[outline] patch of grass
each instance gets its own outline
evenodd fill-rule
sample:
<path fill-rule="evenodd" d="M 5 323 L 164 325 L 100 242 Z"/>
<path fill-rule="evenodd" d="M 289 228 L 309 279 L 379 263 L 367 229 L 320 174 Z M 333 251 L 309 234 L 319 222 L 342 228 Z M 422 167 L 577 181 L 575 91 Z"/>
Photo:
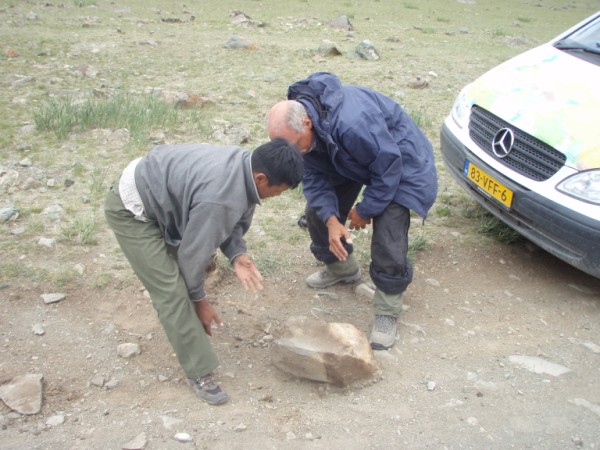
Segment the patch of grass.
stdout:
<path fill-rule="evenodd" d="M 416 235 L 411 237 L 409 243 L 409 253 L 416 253 L 417 251 L 421 251 L 425 249 L 428 245 L 428 241 L 426 237 L 422 234 L 418 234 Z"/>
<path fill-rule="evenodd" d="M 73 269 L 66 269 L 68 270 L 63 270 L 53 275 L 53 282 L 56 288 L 61 288 L 69 285 L 75 280 L 76 280 L 79 274 Z"/>
<path fill-rule="evenodd" d="M 128 129 L 134 141 L 141 141 L 145 139 L 149 131 L 157 126 L 167 128 L 175 125 L 178 117 L 178 110 L 153 95 L 136 96 L 130 95 L 119 95 L 106 99 L 91 98 L 79 103 L 67 98 L 60 98 L 52 99 L 43 104 L 34 114 L 34 122 L 38 130 L 54 132 L 59 139 L 66 139 L 70 132 L 90 130 L 100 128 L 117 129 L 124 128 Z"/>
<path fill-rule="evenodd" d="M 107 168 L 94 168 L 91 175 L 90 192 L 92 197 L 96 199 L 103 196 L 106 190 L 105 185 L 109 172 Z"/>
<path fill-rule="evenodd" d="M 516 242 L 522 238 L 520 234 L 487 211 L 482 207 L 476 203 L 475 207 L 467 207 L 465 210 L 465 217 L 475 221 L 475 228 L 477 232 L 495 237 L 499 242 L 506 243 Z"/>
<path fill-rule="evenodd" d="M 98 275 L 94 281 L 94 287 L 97 289 L 104 289 L 112 284 L 113 280 L 113 276 L 111 274 L 107 273 L 103 273 L 99 275 Z"/>
<path fill-rule="evenodd" d="M 508 35 L 509 34 L 505 31 L 501 29 L 496 29 L 492 31 L 492 36 L 497 37 L 504 37 Z"/>
<path fill-rule="evenodd" d="M 426 122 L 425 114 L 422 110 L 418 110 L 416 111 L 411 111 L 410 110 L 409 115 L 415 123 L 415 124 L 421 128 L 425 128 Z"/>
<path fill-rule="evenodd" d="M 33 267 L 23 263 L 0 263 L 0 284 L 9 284 L 18 279 L 26 279 L 33 283 L 47 279 L 48 270 L 37 267 Z"/>
<path fill-rule="evenodd" d="M 445 17 L 437 17 L 436 20 L 438 22 L 445 23 L 449 23 L 450 21 L 450 19 Z"/>
<path fill-rule="evenodd" d="M 440 205 L 435 208 L 435 213 L 440 217 L 448 217 L 452 215 L 452 211 L 450 207 L 444 205 Z"/>
<path fill-rule="evenodd" d="M 62 236 L 69 241 L 73 241 L 76 239 L 83 245 L 93 245 L 97 244 L 97 240 L 96 236 L 98 231 L 98 225 L 94 214 L 93 216 L 81 217 L 77 217 L 74 223 L 69 226 L 62 226 L 61 229 Z"/>
<path fill-rule="evenodd" d="M 529 17 L 517 17 L 517 21 L 521 22 L 522 23 L 528 23 L 532 22 L 533 19 Z"/>
<path fill-rule="evenodd" d="M 422 29 L 421 27 L 421 32 L 425 34 L 435 34 L 436 32 L 435 28 L 431 27 L 423 27 Z"/>
<path fill-rule="evenodd" d="M 408 3 L 406 2 L 403 4 L 404 8 L 409 9 L 414 9 L 414 10 L 418 9 L 418 6 L 412 3 Z"/>

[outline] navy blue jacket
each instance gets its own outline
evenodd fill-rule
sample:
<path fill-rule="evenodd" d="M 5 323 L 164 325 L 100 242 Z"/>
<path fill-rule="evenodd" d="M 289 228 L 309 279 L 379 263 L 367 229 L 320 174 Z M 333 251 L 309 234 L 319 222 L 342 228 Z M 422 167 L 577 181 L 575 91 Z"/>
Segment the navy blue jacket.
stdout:
<path fill-rule="evenodd" d="M 304 105 L 311 120 L 317 137 L 315 148 L 304 156 L 305 170 L 302 185 L 309 206 L 315 209 L 320 218 L 325 221 L 333 215 L 340 217 L 337 200 L 333 187 L 348 179 L 366 185 L 361 202 L 356 206 L 357 212 L 366 220 L 380 215 L 392 201 L 409 208 L 425 218 L 437 195 L 437 176 L 431 144 L 407 113 L 393 100 L 379 93 L 364 87 L 342 84 L 336 75 L 324 72 L 316 72 L 306 79 L 292 84 L 288 90 L 288 99 L 298 101 Z"/>

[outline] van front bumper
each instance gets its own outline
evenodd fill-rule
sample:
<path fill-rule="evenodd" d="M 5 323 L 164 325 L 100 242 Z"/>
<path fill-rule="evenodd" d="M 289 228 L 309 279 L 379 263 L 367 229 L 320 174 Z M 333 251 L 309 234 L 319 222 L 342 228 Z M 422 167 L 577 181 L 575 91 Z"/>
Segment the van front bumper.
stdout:
<path fill-rule="evenodd" d="M 595 277 L 600 278 L 600 222 L 565 207 L 517 184 L 485 163 L 472 152 L 444 124 L 440 133 L 441 149 L 444 163 L 449 172 L 462 188 L 472 196 L 488 211 L 535 244 L 571 265 Z M 475 164 L 514 192 L 511 208 L 506 208 L 484 193 L 467 179 L 463 172 L 466 159 Z"/>

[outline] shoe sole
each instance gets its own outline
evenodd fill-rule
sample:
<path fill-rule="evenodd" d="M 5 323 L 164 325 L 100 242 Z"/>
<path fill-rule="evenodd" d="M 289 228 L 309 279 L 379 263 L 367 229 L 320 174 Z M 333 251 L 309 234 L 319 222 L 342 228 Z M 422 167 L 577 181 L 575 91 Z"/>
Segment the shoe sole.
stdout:
<path fill-rule="evenodd" d="M 221 398 L 214 400 L 210 400 L 203 397 L 199 396 L 203 401 L 211 405 L 219 405 L 227 403 L 229 401 L 229 397 L 227 396 L 223 397 L 225 398 Z"/>
<path fill-rule="evenodd" d="M 389 346 L 386 346 L 382 344 L 375 342 L 371 342 L 370 345 L 373 350 L 389 350 L 392 346 L 393 348 L 393 344 Z"/>
<path fill-rule="evenodd" d="M 308 287 L 315 289 L 322 289 L 333 286 L 339 284 L 351 284 L 355 283 L 361 279 L 362 275 L 360 271 L 358 273 L 353 275 L 349 277 L 343 278 L 331 283 L 316 285 L 312 285 L 307 281 L 306 283 Z"/>

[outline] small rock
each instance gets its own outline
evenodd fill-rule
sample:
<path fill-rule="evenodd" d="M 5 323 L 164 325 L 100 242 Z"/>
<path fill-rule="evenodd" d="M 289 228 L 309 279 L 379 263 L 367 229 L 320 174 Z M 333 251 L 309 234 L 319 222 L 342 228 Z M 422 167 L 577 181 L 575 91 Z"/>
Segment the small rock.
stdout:
<path fill-rule="evenodd" d="M 511 355 L 509 359 L 511 363 L 519 365 L 532 372 L 539 374 L 548 374 L 557 377 L 562 375 L 571 371 L 571 370 L 559 364 L 551 362 L 539 357 L 522 355 Z"/>
<path fill-rule="evenodd" d="M 112 379 L 105 383 L 104 387 L 109 390 L 115 389 L 119 385 L 119 381 L 116 379 Z"/>
<path fill-rule="evenodd" d="M 190 442 L 193 440 L 192 436 L 187 433 L 181 432 L 174 435 L 174 439 L 180 442 Z"/>
<path fill-rule="evenodd" d="M 63 300 L 66 298 L 65 294 L 59 293 L 52 293 L 48 294 L 42 294 L 41 296 L 43 300 L 46 304 L 55 303 Z"/>
<path fill-rule="evenodd" d="M 378 51 L 370 40 L 364 40 L 360 42 L 356 48 L 356 52 L 359 56 L 359 57 L 363 59 L 372 61 L 381 59 Z"/>
<path fill-rule="evenodd" d="M 434 381 L 428 381 L 427 384 L 427 390 L 430 391 L 434 391 L 436 388 L 437 387 L 437 383 Z"/>
<path fill-rule="evenodd" d="M 42 407 L 42 393 L 43 387 L 42 385 L 43 375 L 39 374 L 27 374 L 15 378 L 0 386 L 0 399 L 10 408 L 20 414 L 27 415 L 33 415 L 39 413 Z"/>
<path fill-rule="evenodd" d="M 91 384 L 98 387 L 103 387 L 105 382 L 104 376 L 100 374 L 95 374 L 90 381 L 90 385 Z"/>
<path fill-rule="evenodd" d="M 122 450 L 143 450 L 146 446 L 148 441 L 147 440 L 146 433 L 142 432 L 135 437 L 135 438 L 123 445 Z"/>
<path fill-rule="evenodd" d="M 371 287 L 364 283 L 360 283 L 355 289 L 355 292 L 357 295 L 366 297 L 373 300 L 375 291 Z"/>
<path fill-rule="evenodd" d="M 245 424 L 241 423 L 234 428 L 234 431 L 239 432 L 245 431 L 247 428 L 247 426 Z"/>
<path fill-rule="evenodd" d="M 248 49 L 252 50 L 257 49 L 256 44 L 243 37 L 237 36 L 232 36 L 223 47 L 230 49 Z"/>
<path fill-rule="evenodd" d="M 440 283 L 438 280 L 431 278 L 429 278 L 424 281 L 429 285 L 435 287 L 440 287 L 441 284 Z"/>
<path fill-rule="evenodd" d="M 328 26 L 335 28 L 343 29 L 348 31 L 352 31 L 353 27 L 350 21 L 346 15 L 342 15 L 337 18 L 332 20 L 327 23 Z"/>
<path fill-rule="evenodd" d="M 55 242 L 55 240 L 50 238 L 42 238 L 44 237 L 40 238 L 39 239 L 37 243 L 38 245 L 50 248 L 54 246 Z"/>
<path fill-rule="evenodd" d="M 141 354 L 141 348 L 139 344 L 133 343 L 125 343 L 118 345 L 117 350 L 118 355 L 124 358 L 129 358 Z"/>
<path fill-rule="evenodd" d="M 12 219 L 18 217 L 18 210 L 15 208 L 11 206 L 0 209 L 0 222 L 3 223 L 7 222 Z"/>
<path fill-rule="evenodd" d="M 52 427 L 57 426 L 63 424 L 65 420 L 64 415 L 56 415 L 48 418 L 45 423 L 48 427 Z"/>
<path fill-rule="evenodd" d="M 39 324 L 35 324 L 34 326 L 33 324 L 32 330 L 35 335 L 39 335 L 40 336 L 44 334 L 45 332 L 44 328 Z"/>

